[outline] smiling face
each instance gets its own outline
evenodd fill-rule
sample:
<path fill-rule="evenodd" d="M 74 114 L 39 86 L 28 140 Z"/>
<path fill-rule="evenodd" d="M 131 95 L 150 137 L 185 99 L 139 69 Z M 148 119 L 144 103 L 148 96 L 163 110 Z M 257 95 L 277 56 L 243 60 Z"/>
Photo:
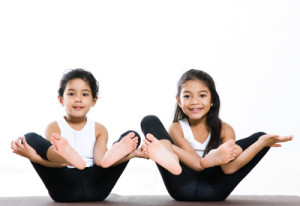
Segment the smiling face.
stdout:
<path fill-rule="evenodd" d="M 210 108 L 213 104 L 211 98 L 211 93 L 208 87 L 202 81 L 198 80 L 189 80 L 184 83 L 181 87 L 180 95 L 177 99 L 178 104 L 181 108 L 184 113 L 188 116 L 190 120 L 201 120 L 206 117 L 207 113 L 209 112 Z"/>
<path fill-rule="evenodd" d="M 89 112 L 90 108 L 94 106 L 97 100 L 97 98 L 93 98 L 92 94 L 91 89 L 88 83 L 81 79 L 77 78 L 77 79 L 70 80 L 67 84 L 64 92 L 62 97 L 60 96 L 58 97 L 60 102 L 65 108 L 67 114 L 67 118 L 69 119 L 76 118 L 85 118 L 86 114 Z"/>

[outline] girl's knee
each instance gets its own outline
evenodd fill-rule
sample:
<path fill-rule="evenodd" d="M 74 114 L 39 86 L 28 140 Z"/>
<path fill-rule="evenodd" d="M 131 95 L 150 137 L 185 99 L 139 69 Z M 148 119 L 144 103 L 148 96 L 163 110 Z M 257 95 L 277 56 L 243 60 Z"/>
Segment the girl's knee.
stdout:
<path fill-rule="evenodd" d="M 237 141 L 236 140 L 236 144 L 240 146 L 242 149 L 243 150 L 247 149 L 247 148 L 259 139 L 259 137 L 262 137 L 260 136 L 267 134 L 263 132 L 257 132 L 248 137 L 243 139 L 241 139 Z"/>
<path fill-rule="evenodd" d="M 154 122 L 160 122 L 160 121 L 158 117 L 154 115 L 150 115 L 146 116 L 142 119 L 141 124 L 142 127 L 146 125 L 150 124 Z"/>
<path fill-rule="evenodd" d="M 35 133 L 28 133 L 24 135 L 26 139 L 26 141 L 32 148 L 36 150 L 36 151 L 42 158 L 47 160 L 47 154 L 46 156 L 49 147 L 51 146 L 51 143 L 47 140 L 41 136 Z M 23 144 L 23 141 L 22 142 Z"/>
<path fill-rule="evenodd" d="M 24 135 L 26 139 L 26 141 L 30 146 L 34 146 L 37 141 L 40 141 L 38 140 L 42 137 L 41 136 L 35 133 L 31 132 L 32 133 L 28 133 Z M 23 143 L 23 137 L 21 140 L 21 143 Z"/>
<path fill-rule="evenodd" d="M 257 139 L 262 136 L 266 134 L 265 132 L 257 132 L 252 135 L 253 136 L 257 137 Z"/>

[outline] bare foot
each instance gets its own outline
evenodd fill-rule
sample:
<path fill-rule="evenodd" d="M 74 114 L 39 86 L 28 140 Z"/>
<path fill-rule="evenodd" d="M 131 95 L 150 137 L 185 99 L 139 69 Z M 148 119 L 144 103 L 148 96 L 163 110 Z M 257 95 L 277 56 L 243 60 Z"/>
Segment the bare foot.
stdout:
<path fill-rule="evenodd" d="M 282 142 L 285 142 L 290 141 L 294 138 L 293 137 L 292 135 L 288 136 L 283 136 L 268 134 L 264 135 L 263 135 L 259 138 L 260 142 L 261 140 L 265 146 L 270 147 L 281 147 L 281 144 L 278 143 Z"/>
<path fill-rule="evenodd" d="M 105 156 L 101 162 L 101 166 L 104 168 L 110 167 L 112 165 L 122 158 L 124 157 L 136 149 L 138 142 L 138 138 L 136 137 L 134 132 L 131 132 L 123 138 L 122 139 L 120 142 L 116 142 L 109 151 L 106 152 Z"/>
<path fill-rule="evenodd" d="M 136 157 L 140 158 L 149 159 L 148 155 L 146 155 L 145 149 L 142 148 L 144 147 L 140 148 L 139 148 L 133 151 L 133 156 Z"/>
<path fill-rule="evenodd" d="M 168 170 L 170 172 L 175 175 L 179 175 L 182 171 L 182 169 L 179 163 L 179 160 L 177 156 L 166 148 L 164 145 L 151 134 L 147 134 L 146 137 L 148 139 L 144 139 L 144 142 L 147 148 L 146 151 L 146 155 L 148 155 L 150 159 L 151 159 L 161 166 Z"/>
<path fill-rule="evenodd" d="M 211 150 L 205 157 L 201 159 L 200 163 L 202 167 L 207 168 L 220 165 L 226 164 L 228 163 L 236 157 L 236 153 L 237 147 L 234 140 L 229 140 L 221 145 L 216 149 Z"/>
<path fill-rule="evenodd" d="M 77 152 L 68 142 L 65 138 L 61 137 L 61 135 L 57 133 L 53 133 L 53 134 L 50 140 L 53 147 L 53 151 L 57 153 L 57 155 L 58 155 L 65 160 L 68 165 L 76 167 L 78 169 L 82 170 L 84 169 L 86 165 L 84 161 Z"/>

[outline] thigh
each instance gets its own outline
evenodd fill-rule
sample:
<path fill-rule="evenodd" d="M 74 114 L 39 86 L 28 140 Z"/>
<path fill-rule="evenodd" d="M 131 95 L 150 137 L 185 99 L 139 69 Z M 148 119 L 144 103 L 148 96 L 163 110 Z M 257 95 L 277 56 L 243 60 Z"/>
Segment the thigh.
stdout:
<path fill-rule="evenodd" d="M 61 202 L 70 202 L 83 201 L 84 189 L 82 183 L 82 179 L 84 170 L 80 170 L 66 167 L 62 168 L 52 168 L 46 167 L 35 163 L 31 163 L 36 171 L 47 189 L 50 196 L 54 201 Z"/>
<path fill-rule="evenodd" d="M 220 192 L 220 188 L 224 186 L 222 182 L 225 175 L 222 171 L 220 167 L 216 167 L 208 168 L 203 171 L 199 172 L 193 170 L 187 167 L 183 164 L 181 164 L 182 168 L 182 173 L 177 176 L 173 175 L 167 171 L 160 167 L 159 167 L 165 184 L 170 196 L 179 201 L 212 201 L 225 200 L 219 196 Z"/>
<path fill-rule="evenodd" d="M 63 202 L 70 202 L 82 200 L 83 195 L 82 184 L 81 177 L 82 179 L 82 171 L 75 169 L 71 169 L 66 167 L 60 168 L 51 168 L 40 165 L 36 163 L 31 162 L 34 168 L 43 182 L 48 191 L 49 195 L 54 201 Z M 51 144 L 50 142 L 41 136 L 35 133 L 29 133 L 25 135 L 27 143 L 37 151 L 37 152 L 42 158 L 47 160 L 47 152 Z"/>
<path fill-rule="evenodd" d="M 180 163 L 182 168 L 182 173 L 179 175 L 174 175 L 159 165 L 157 163 L 157 166 L 161 175 L 166 188 L 170 196 L 174 199 L 180 201 L 191 201 L 195 199 L 195 195 L 197 190 L 197 186 L 198 176 L 199 172 L 197 172 Z"/>
<path fill-rule="evenodd" d="M 84 197 L 85 201 L 101 201 L 105 199 L 111 192 L 127 165 L 128 161 L 121 164 L 107 168 L 104 168 L 96 166 L 90 167 L 85 169 L 84 174 L 83 180 L 84 192 Z"/>

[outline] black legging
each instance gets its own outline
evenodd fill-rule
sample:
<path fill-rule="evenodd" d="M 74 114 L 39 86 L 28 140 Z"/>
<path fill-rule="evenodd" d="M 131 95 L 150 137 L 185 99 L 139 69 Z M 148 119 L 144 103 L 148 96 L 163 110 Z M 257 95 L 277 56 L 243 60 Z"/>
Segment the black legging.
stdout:
<path fill-rule="evenodd" d="M 172 174 L 162 167 L 157 164 L 167 190 L 171 197 L 180 201 L 220 201 L 225 200 L 239 183 L 256 165 L 268 151 L 270 147 L 266 147 L 261 151 L 247 164 L 232 175 L 226 175 L 219 166 L 208 168 L 200 172 L 197 172 L 193 170 L 181 163 L 182 173 L 177 176 Z M 145 135 L 149 133 L 153 134 L 158 139 L 168 139 L 173 145 L 174 143 L 161 122 L 156 116 L 151 115 L 143 118 L 141 125 L 142 130 Z M 244 150 L 256 141 L 261 136 L 266 133 L 258 132 L 244 139 L 236 141 L 236 144 L 240 146 Z"/>
<path fill-rule="evenodd" d="M 50 168 L 31 162 L 34 168 L 42 180 L 50 196 L 54 201 L 61 202 L 97 201 L 102 201 L 109 195 L 128 163 L 128 161 L 121 164 L 104 169 L 95 165 L 91 167 L 88 167 L 83 170 L 79 170 L 75 168 L 69 168 L 65 167 L 61 168 Z M 29 133 L 25 135 L 28 144 L 33 147 L 42 158 L 47 160 L 47 150 L 52 144 L 41 136 L 34 133 Z M 140 141 L 140 137 L 138 133 L 133 131 L 128 131 L 120 136 L 119 141 L 130 132 L 134 132 Z"/>

